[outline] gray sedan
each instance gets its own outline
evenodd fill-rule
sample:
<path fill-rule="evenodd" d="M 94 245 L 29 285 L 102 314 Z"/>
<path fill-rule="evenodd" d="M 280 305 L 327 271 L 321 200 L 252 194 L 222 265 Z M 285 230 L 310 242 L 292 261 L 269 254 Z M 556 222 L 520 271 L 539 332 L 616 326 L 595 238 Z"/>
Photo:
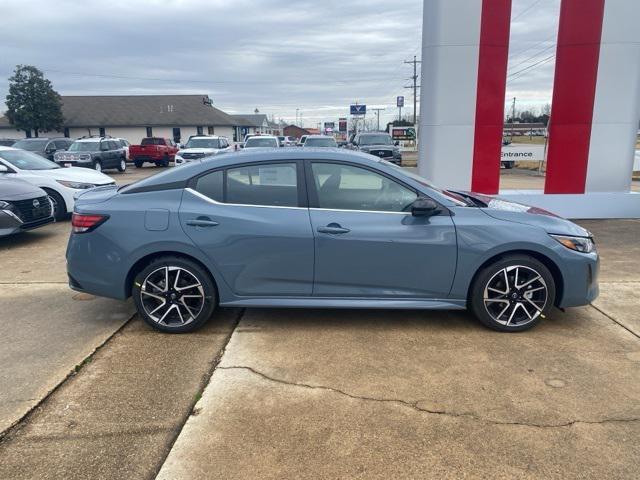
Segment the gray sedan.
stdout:
<path fill-rule="evenodd" d="M 506 333 L 528 329 L 543 319 L 554 306 L 569 307 L 587 304 L 597 296 L 598 257 L 591 234 L 573 223 L 542 210 L 473 193 L 441 190 L 418 176 L 388 162 L 369 155 L 337 149 L 301 149 L 247 150 L 194 162 L 179 169 L 172 169 L 123 188 L 99 187 L 78 195 L 67 253 L 69 284 L 75 290 L 121 299 L 133 296 L 141 317 L 153 327 L 166 332 L 193 331 L 211 317 L 217 306 L 252 307 L 470 309 L 484 325 Z"/>

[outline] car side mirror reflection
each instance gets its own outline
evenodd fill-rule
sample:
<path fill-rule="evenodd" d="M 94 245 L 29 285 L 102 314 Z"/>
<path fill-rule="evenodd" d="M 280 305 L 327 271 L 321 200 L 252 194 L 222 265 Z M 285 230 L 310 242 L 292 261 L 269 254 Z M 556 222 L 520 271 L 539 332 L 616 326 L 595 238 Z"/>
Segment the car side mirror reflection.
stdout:
<path fill-rule="evenodd" d="M 412 216 L 419 217 L 429 217 L 437 215 L 442 211 L 440 205 L 432 199 L 424 197 L 420 197 L 414 201 L 411 207 L 411 212 Z"/>

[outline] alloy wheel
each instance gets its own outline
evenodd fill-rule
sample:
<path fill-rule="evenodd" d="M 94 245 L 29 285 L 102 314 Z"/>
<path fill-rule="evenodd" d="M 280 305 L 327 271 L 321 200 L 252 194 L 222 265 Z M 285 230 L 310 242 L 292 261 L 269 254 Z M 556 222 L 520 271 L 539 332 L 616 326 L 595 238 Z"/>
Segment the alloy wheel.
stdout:
<path fill-rule="evenodd" d="M 535 320 L 542 312 L 547 304 L 548 294 L 548 289 L 545 281 L 541 274 L 531 267 L 520 265 L 511 265 L 500 270 L 492 276 L 485 286 L 483 300 L 485 308 L 489 315 L 498 323 L 505 326 L 523 326 Z"/>
<path fill-rule="evenodd" d="M 100 162 L 96 162 L 94 166 L 94 169 L 99 172 L 103 171 L 102 170 L 102 167 Z"/>
<path fill-rule="evenodd" d="M 123 173 L 126 169 L 126 162 L 123 158 L 120 163 L 120 169 Z"/>
<path fill-rule="evenodd" d="M 183 268 L 175 266 L 163 266 L 151 272 L 143 281 L 140 292 L 140 300 L 145 311 L 150 318 L 157 323 L 166 326 L 182 326 L 193 322 L 201 312 L 205 303 L 205 295 L 203 287 L 200 281 L 194 274 Z"/>

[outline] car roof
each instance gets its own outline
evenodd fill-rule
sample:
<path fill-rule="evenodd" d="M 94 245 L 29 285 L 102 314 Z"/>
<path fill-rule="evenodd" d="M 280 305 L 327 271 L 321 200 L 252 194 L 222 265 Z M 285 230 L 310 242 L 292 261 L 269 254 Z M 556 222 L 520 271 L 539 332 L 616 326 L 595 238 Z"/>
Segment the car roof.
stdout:
<path fill-rule="evenodd" d="M 308 135 L 307 138 L 334 138 L 334 137 L 327 135 L 322 135 L 314 134 L 312 135 Z"/>
<path fill-rule="evenodd" d="M 227 138 L 225 137 L 224 137 L 216 135 L 206 135 L 202 134 L 204 135 L 194 135 L 190 137 L 190 139 L 197 138 L 209 138 L 214 139 L 223 138 Z"/>
<path fill-rule="evenodd" d="M 279 137 L 272 135 L 255 135 L 250 138 L 256 138 L 265 139 L 263 138 L 272 139 L 276 139 Z"/>

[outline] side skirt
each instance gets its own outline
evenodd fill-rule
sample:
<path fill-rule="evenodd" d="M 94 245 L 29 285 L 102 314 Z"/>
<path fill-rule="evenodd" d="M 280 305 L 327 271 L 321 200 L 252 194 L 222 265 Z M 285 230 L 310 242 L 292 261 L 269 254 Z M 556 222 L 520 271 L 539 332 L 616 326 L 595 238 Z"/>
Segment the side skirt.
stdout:
<path fill-rule="evenodd" d="M 461 310 L 466 308 L 466 300 L 412 299 L 383 299 L 367 298 L 309 297 L 283 298 L 274 297 L 240 298 L 236 297 L 232 301 L 220 302 L 220 306 L 227 307 L 296 308 L 342 308 L 365 309 L 417 309 L 450 310 Z"/>

